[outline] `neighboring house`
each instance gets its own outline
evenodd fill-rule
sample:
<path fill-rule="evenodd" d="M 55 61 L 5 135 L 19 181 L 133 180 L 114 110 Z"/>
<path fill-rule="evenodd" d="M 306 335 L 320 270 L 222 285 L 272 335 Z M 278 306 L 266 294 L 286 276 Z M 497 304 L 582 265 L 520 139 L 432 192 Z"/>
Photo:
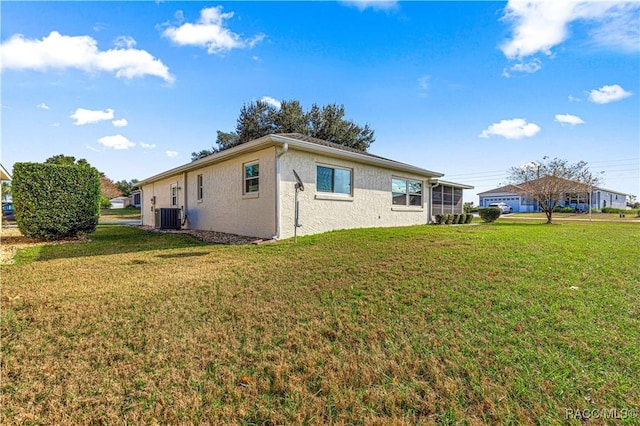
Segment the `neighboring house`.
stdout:
<path fill-rule="evenodd" d="M 135 207 L 140 208 L 141 206 L 141 190 L 139 189 L 133 189 L 131 193 L 130 200 L 130 204 Z"/>
<path fill-rule="evenodd" d="M 11 181 L 12 179 L 12 178 L 9 172 L 0 164 L 0 181 Z"/>
<path fill-rule="evenodd" d="M 120 196 L 122 197 L 118 197 L 111 199 L 110 198 L 111 207 L 109 208 L 124 208 L 130 205 L 130 198 L 128 197 Z"/>
<path fill-rule="evenodd" d="M 509 185 L 483 192 L 478 194 L 480 207 L 487 207 L 492 203 L 502 202 L 507 204 L 512 207 L 514 213 L 521 212 L 536 212 L 541 211 L 537 202 L 533 199 L 525 195 L 526 189 L 526 184 L 519 185 Z M 627 194 L 598 187 L 593 187 L 591 193 L 591 208 L 600 210 L 605 207 L 609 207 L 623 209 L 627 209 L 626 202 L 627 198 Z M 578 193 L 566 193 L 558 196 L 558 207 L 569 207 L 578 210 L 585 211 L 589 211 L 589 191 Z"/>
<path fill-rule="evenodd" d="M 141 212 L 143 225 L 156 226 L 156 209 L 176 207 L 181 210 L 182 227 L 191 229 L 210 230 L 266 238 L 284 239 L 294 236 L 295 198 L 295 170 L 304 184 L 304 191 L 299 192 L 299 222 L 298 235 L 309 235 L 338 229 L 411 225 L 429 223 L 433 215 L 443 210 L 462 212 L 461 190 L 473 187 L 450 183 L 438 183 L 442 174 L 300 134 L 272 134 L 260 138 L 145 179 L 137 183 L 141 193 Z M 432 188 L 440 189 L 438 212 L 433 211 Z M 443 193 L 455 194 L 448 198 Z"/>

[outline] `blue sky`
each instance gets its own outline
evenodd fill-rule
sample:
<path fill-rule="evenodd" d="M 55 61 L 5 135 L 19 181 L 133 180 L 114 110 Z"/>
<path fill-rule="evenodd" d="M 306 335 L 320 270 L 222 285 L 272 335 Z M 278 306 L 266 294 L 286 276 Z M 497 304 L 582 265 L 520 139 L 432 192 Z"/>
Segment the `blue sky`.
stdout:
<path fill-rule="evenodd" d="M 476 186 L 464 198 L 477 203 L 477 193 L 506 183 L 507 169 L 547 157 L 589 162 L 593 172 L 602 172 L 604 187 L 640 196 L 640 2 L 549 1 L 529 2 L 55 2 L 1 2 L 1 100 L 2 164 L 10 170 L 15 162 L 43 160 L 58 153 L 86 159 L 113 180 L 142 179 L 190 161 L 190 153 L 213 146 L 217 130 L 233 131 L 241 105 L 260 99 L 275 102 L 296 99 L 307 109 L 313 104 L 343 103 L 349 120 L 372 126 L 377 137 L 370 152 L 445 174 L 445 179 Z"/>

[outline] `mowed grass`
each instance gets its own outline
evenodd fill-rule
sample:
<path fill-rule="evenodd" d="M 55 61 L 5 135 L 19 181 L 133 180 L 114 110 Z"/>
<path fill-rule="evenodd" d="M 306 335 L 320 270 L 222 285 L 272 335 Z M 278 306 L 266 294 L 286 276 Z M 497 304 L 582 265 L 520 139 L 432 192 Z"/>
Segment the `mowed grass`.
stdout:
<path fill-rule="evenodd" d="M 3 424 L 432 424 L 581 424 L 580 420 L 565 418 L 569 410 L 596 410 L 627 415 L 620 419 L 593 418 L 591 424 L 618 423 L 639 424 L 633 410 L 640 408 L 640 275 L 638 246 L 640 225 L 629 223 L 570 223 L 557 225 L 500 223 L 474 226 L 429 226 L 341 231 L 260 246 L 205 245 L 182 235 L 146 233 L 138 228 L 100 226 L 90 242 L 39 247 L 18 253 L 16 265 L 2 267 L 2 377 L 1 412 Z"/>
<path fill-rule="evenodd" d="M 126 208 L 117 208 L 101 209 L 100 214 L 99 221 L 102 222 L 114 221 L 123 220 L 140 220 L 141 212 L 139 208 L 128 207 Z"/>

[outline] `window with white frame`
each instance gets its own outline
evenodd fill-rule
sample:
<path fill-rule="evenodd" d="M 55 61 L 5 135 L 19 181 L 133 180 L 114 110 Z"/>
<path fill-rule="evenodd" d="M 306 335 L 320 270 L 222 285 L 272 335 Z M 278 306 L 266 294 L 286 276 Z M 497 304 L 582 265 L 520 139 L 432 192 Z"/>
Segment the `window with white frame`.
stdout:
<path fill-rule="evenodd" d="M 393 205 L 408 206 L 422 206 L 422 181 L 417 181 L 405 179 L 393 178 L 392 181 L 392 201 Z"/>
<path fill-rule="evenodd" d="M 170 194 L 171 206 L 176 207 L 178 203 L 178 194 L 177 196 L 178 189 L 177 184 L 171 184 L 170 189 Z"/>
<path fill-rule="evenodd" d="M 197 176 L 197 200 L 200 201 L 203 199 L 203 176 L 204 175 L 200 174 L 198 175 Z"/>
<path fill-rule="evenodd" d="M 352 195 L 352 170 L 350 169 L 325 166 L 317 165 L 317 171 L 316 188 L 318 192 Z"/>
<path fill-rule="evenodd" d="M 254 162 L 252 163 L 248 163 L 244 165 L 244 194 L 259 193 L 259 162 Z"/>

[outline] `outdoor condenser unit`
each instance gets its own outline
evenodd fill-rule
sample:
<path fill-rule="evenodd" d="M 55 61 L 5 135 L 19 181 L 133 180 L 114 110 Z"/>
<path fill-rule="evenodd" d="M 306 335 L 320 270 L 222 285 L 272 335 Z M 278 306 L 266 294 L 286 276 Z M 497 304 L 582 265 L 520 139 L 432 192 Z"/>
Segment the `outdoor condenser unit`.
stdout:
<path fill-rule="evenodd" d="M 181 229 L 180 215 L 181 216 L 181 208 L 159 208 L 155 210 L 155 228 L 164 229 Z"/>

